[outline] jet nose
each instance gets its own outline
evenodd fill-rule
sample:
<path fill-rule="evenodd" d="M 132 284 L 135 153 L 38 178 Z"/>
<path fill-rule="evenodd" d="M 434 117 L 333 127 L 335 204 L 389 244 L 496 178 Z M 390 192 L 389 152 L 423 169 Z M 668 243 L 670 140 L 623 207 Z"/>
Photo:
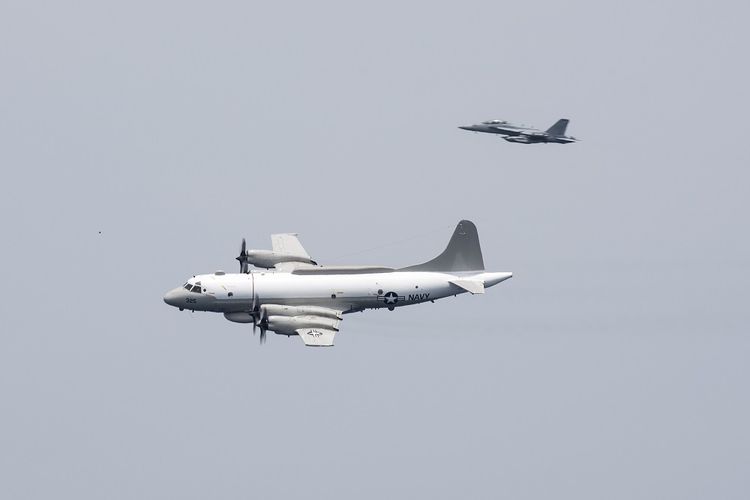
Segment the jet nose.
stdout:
<path fill-rule="evenodd" d="M 164 295 L 163 299 L 166 304 L 177 307 L 180 302 L 181 297 L 182 293 L 182 288 L 176 288 L 169 291 Z"/>
<path fill-rule="evenodd" d="M 473 129 L 474 131 L 473 126 L 460 126 L 457 128 L 464 130 L 472 131 Z"/>

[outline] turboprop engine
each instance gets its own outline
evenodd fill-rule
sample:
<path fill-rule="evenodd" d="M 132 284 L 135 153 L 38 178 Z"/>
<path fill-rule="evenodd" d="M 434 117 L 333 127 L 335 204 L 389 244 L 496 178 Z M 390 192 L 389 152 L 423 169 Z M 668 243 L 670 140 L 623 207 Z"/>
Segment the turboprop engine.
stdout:
<path fill-rule="evenodd" d="M 268 316 L 266 320 L 267 324 L 267 329 L 282 335 L 297 335 L 296 330 L 304 328 L 318 328 L 338 331 L 340 320 L 331 318 L 308 315 L 303 316 Z"/>
<path fill-rule="evenodd" d="M 249 250 L 246 249 L 246 242 L 243 237 L 240 254 L 236 259 L 240 264 L 240 273 L 249 273 L 249 265 L 261 268 L 269 269 L 282 262 L 297 262 L 317 265 L 317 263 L 308 257 L 297 255 L 280 253 L 269 250 L 257 250 L 253 249 Z"/>
<path fill-rule="evenodd" d="M 295 306 L 276 304 L 269 304 L 257 305 L 255 298 L 250 311 L 224 313 L 225 319 L 237 323 L 253 323 L 253 332 L 259 326 L 261 331 L 261 343 L 265 343 L 266 331 L 270 330 L 278 334 L 290 336 L 297 335 L 296 330 L 306 328 L 318 328 L 337 331 L 342 317 L 339 311 L 317 306 Z"/>
<path fill-rule="evenodd" d="M 256 267 L 269 269 L 282 262 L 302 262 L 317 265 L 313 260 L 305 257 L 287 254 L 282 254 L 267 250 L 247 250 L 245 256 L 246 262 Z"/>
<path fill-rule="evenodd" d="M 260 306 L 256 313 L 250 312 L 230 312 L 224 313 L 225 318 L 230 321 L 238 323 L 254 323 L 261 319 L 270 321 L 270 317 L 286 317 L 313 316 L 326 319 L 340 321 L 343 316 L 338 312 L 327 308 L 314 306 L 294 306 L 271 304 Z M 330 324 L 327 320 L 325 324 Z"/>
<path fill-rule="evenodd" d="M 261 313 L 264 317 L 277 316 L 298 316 L 311 315 L 333 319 L 340 320 L 342 319 L 342 315 L 338 312 L 328 308 L 313 306 L 295 306 L 271 304 L 268 304 L 260 306 Z"/>

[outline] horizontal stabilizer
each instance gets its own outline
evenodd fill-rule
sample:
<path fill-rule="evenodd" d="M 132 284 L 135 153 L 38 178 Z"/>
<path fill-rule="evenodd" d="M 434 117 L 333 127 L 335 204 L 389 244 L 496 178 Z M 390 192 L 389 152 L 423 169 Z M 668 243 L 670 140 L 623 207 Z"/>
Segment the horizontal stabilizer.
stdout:
<path fill-rule="evenodd" d="M 297 329 L 296 332 L 307 346 L 324 347 L 334 346 L 334 338 L 336 331 L 327 329 L 317 328 L 303 328 L 301 329 Z"/>
<path fill-rule="evenodd" d="M 450 280 L 450 283 L 460 287 L 465 290 L 473 294 L 484 294 L 485 290 L 484 283 L 480 281 L 468 279 L 456 279 L 454 280 Z"/>
<path fill-rule="evenodd" d="M 512 277 L 514 273 L 508 272 L 494 272 L 492 273 L 483 273 L 476 275 L 472 277 L 473 280 L 477 280 L 482 282 L 485 288 L 488 288 L 493 286 Z"/>

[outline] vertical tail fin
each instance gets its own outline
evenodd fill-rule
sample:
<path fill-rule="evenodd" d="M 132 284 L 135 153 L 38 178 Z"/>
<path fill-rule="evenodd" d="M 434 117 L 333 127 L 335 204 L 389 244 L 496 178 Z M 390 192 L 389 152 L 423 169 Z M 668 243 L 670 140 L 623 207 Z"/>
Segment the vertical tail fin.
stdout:
<path fill-rule="evenodd" d="M 567 119 L 560 119 L 545 132 L 552 136 L 564 136 L 566 131 L 567 126 L 570 120 Z"/>
<path fill-rule="evenodd" d="M 462 220 L 458 224 L 445 250 L 437 257 L 427 262 L 401 269 L 403 271 L 447 272 L 484 271 L 483 259 L 476 226 L 470 221 Z"/>

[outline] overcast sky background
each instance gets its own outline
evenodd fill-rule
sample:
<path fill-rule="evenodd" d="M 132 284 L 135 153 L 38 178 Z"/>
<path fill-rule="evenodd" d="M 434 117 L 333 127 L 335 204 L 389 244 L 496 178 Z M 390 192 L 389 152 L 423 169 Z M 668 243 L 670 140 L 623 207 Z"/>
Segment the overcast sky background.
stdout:
<path fill-rule="evenodd" d="M 750 76 L 747 2 L 348 2 L 52 2 L 3 0 L 0 4 L 0 141 L 3 284 L 0 288 L 0 498 L 286 498 L 745 499 L 750 493 L 748 252 Z M 268 248 L 272 232 L 298 231 L 307 249 L 319 262 L 402 266 L 428 260 L 443 249 L 458 219 L 477 223 L 487 268 L 516 274 L 483 296 L 463 296 L 417 307 L 347 316 L 333 349 L 308 349 L 298 340 L 272 335 L 262 348 L 249 328 L 208 313 L 182 313 L 162 303 L 162 294 L 195 273 L 237 268 L 235 258 L 243 235 L 251 247 Z M 565 116 L 580 144 L 526 146 L 455 128 L 496 117 L 545 128 Z"/>

